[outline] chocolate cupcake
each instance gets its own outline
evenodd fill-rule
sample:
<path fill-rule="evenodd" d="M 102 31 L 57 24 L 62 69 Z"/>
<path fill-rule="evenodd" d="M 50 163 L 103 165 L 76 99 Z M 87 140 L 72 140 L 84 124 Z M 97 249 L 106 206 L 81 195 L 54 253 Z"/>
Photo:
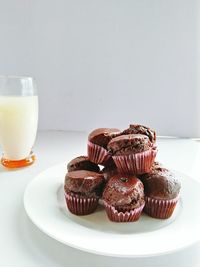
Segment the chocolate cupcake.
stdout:
<path fill-rule="evenodd" d="M 88 157 L 86 156 L 81 156 L 77 157 L 73 159 L 68 163 L 67 168 L 68 172 L 79 170 L 86 170 L 90 171 L 99 172 L 100 170 L 99 166 L 96 164 L 90 161 Z"/>
<path fill-rule="evenodd" d="M 145 135 L 149 138 L 150 142 L 155 143 L 156 141 L 156 132 L 150 128 L 146 126 L 137 124 L 131 124 L 128 129 L 127 129 L 122 132 L 123 136 L 125 134 L 140 134 Z"/>
<path fill-rule="evenodd" d="M 132 174 L 141 174 L 149 172 L 151 168 L 157 153 L 157 150 L 154 144 L 150 140 L 148 136 L 140 134 L 125 134 L 114 138 L 109 142 L 107 147 L 117 167 L 119 172 L 123 173 Z"/>
<path fill-rule="evenodd" d="M 121 132 L 120 131 L 119 129 L 111 128 L 100 128 L 96 129 L 89 134 L 88 141 L 88 156 L 90 160 L 91 161 L 97 164 L 103 164 L 111 157 L 108 152 L 107 149 L 107 145 L 113 137 L 114 137 Z"/>
<path fill-rule="evenodd" d="M 108 217 L 111 221 L 118 222 L 130 222 L 137 221 L 139 218 L 143 209 L 145 203 L 144 200 L 144 188 L 142 183 L 140 180 L 133 176 L 116 175 L 109 179 L 109 180 L 105 187 L 103 194 L 103 201 L 106 211 Z"/>
<path fill-rule="evenodd" d="M 144 184 L 145 192 L 145 207 L 144 209 L 145 213 L 152 217 L 162 219 L 167 219 L 172 215 L 178 201 L 180 189 L 181 187 L 180 183 L 173 173 L 169 170 L 158 163 L 155 163 L 151 169 L 150 173 L 142 175 L 140 178 Z"/>
<path fill-rule="evenodd" d="M 65 181 L 64 188 L 67 207 L 68 207 L 69 211 L 76 215 L 86 215 L 91 213 L 94 212 L 97 207 L 99 198 L 101 196 L 104 184 L 104 178 L 102 174 L 95 172 L 83 170 L 78 170 L 76 171 L 68 172 L 65 177 Z"/>

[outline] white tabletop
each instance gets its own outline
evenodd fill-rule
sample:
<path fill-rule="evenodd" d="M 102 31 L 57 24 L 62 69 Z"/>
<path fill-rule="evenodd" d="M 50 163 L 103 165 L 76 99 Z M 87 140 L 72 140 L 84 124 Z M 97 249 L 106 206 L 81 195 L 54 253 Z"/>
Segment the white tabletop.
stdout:
<path fill-rule="evenodd" d="M 35 152 L 37 156 L 37 160 L 33 166 L 18 170 L 9 171 L 0 166 L 0 212 L 1 216 L 0 223 L 0 266 L 9 267 L 14 266 L 27 267 L 52 266 L 59 267 L 63 266 L 67 267 L 92 266 L 100 267 L 113 266 L 126 266 L 149 267 L 168 266 L 173 267 L 177 266 L 186 267 L 195 267 L 200 266 L 200 243 L 175 253 L 157 257 L 147 258 L 125 259 L 101 256 L 88 253 L 77 250 L 64 245 L 48 237 L 39 230 L 31 223 L 26 214 L 23 207 L 23 194 L 26 186 L 38 173 L 55 164 L 66 161 L 69 155 L 74 156 L 80 155 L 86 153 L 86 133 L 53 131 L 39 133 L 35 147 Z M 200 181 L 200 142 L 183 139 L 162 139 L 158 139 L 158 159 L 170 168 L 183 172 L 191 176 Z"/>

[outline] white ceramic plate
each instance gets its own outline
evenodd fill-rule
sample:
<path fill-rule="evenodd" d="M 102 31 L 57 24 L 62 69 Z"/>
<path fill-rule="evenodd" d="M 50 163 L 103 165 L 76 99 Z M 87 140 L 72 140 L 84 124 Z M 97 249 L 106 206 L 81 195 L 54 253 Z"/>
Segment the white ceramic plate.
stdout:
<path fill-rule="evenodd" d="M 75 248 L 98 254 L 123 257 L 138 257 L 158 255 L 175 251 L 192 244 L 200 239 L 200 183 L 182 174 L 177 172 L 182 184 L 181 198 L 172 217 L 167 220 L 154 219 L 142 214 L 139 221 L 131 223 L 114 223 L 109 221 L 105 213 L 104 209 L 100 206 L 96 212 L 90 215 L 84 216 L 76 216 L 72 214 L 67 210 L 63 194 L 63 184 L 66 171 L 66 164 L 61 164 L 48 169 L 37 176 L 27 187 L 24 196 L 24 207 L 29 217 L 36 226 L 45 233 L 56 240 Z"/>

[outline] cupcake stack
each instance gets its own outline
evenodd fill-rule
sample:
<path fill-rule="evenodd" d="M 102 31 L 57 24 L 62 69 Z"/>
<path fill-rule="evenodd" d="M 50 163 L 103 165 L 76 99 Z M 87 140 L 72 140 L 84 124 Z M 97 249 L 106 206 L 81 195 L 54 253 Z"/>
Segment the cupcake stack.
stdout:
<path fill-rule="evenodd" d="M 87 156 L 81 156 L 74 159 L 69 162 L 67 167 L 68 171 L 65 177 L 64 189 L 66 202 L 68 208 L 70 212 L 76 215 L 86 215 L 95 212 L 101 199 L 108 217 L 112 222 L 133 222 L 138 220 L 143 212 L 154 218 L 163 219 L 171 217 L 178 201 L 180 189 L 180 183 L 173 173 L 155 160 L 157 152 L 156 139 L 156 134 L 154 130 L 142 125 L 133 125 L 131 124 L 128 129 L 122 131 L 114 128 L 97 128 L 88 135 Z"/>

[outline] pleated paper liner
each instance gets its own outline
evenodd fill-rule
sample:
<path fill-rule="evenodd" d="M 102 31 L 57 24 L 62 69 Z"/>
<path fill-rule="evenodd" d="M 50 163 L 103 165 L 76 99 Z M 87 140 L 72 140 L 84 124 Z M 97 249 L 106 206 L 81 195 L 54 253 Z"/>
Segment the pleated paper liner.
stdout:
<path fill-rule="evenodd" d="M 165 219 L 171 217 L 175 208 L 179 198 L 179 196 L 176 197 L 176 198 L 168 200 L 160 200 L 145 196 L 145 203 L 144 212 L 150 216 L 154 218 Z"/>
<path fill-rule="evenodd" d="M 157 153 L 157 149 L 156 149 L 153 148 L 146 151 L 138 153 L 134 153 L 126 155 L 113 156 L 113 159 L 120 173 L 133 174 L 139 174 L 148 173 L 150 170 L 155 159 Z"/>
<path fill-rule="evenodd" d="M 98 202 L 99 198 L 93 198 L 81 197 L 77 194 L 71 193 L 65 193 L 65 197 L 67 206 L 70 212 L 76 215 L 85 215 L 93 213 L 96 209 L 98 205 Z"/>
<path fill-rule="evenodd" d="M 107 215 L 110 220 L 114 222 L 133 222 L 137 221 L 140 217 L 143 209 L 144 208 L 144 204 L 139 207 L 129 211 L 121 212 L 123 211 L 118 211 L 115 207 L 108 204 L 104 201 L 104 204 Z"/>
<path fill-rule="evenodd" d="M 88 157 L 90 160 L 91 161 L 97 164 L 102 164 L 106 162 L 110 157 L 111 159 L 111 157 L 106 149 L 96 144 L 94 144 L 89 141 L 88 142 L 87 149 Z"/>

